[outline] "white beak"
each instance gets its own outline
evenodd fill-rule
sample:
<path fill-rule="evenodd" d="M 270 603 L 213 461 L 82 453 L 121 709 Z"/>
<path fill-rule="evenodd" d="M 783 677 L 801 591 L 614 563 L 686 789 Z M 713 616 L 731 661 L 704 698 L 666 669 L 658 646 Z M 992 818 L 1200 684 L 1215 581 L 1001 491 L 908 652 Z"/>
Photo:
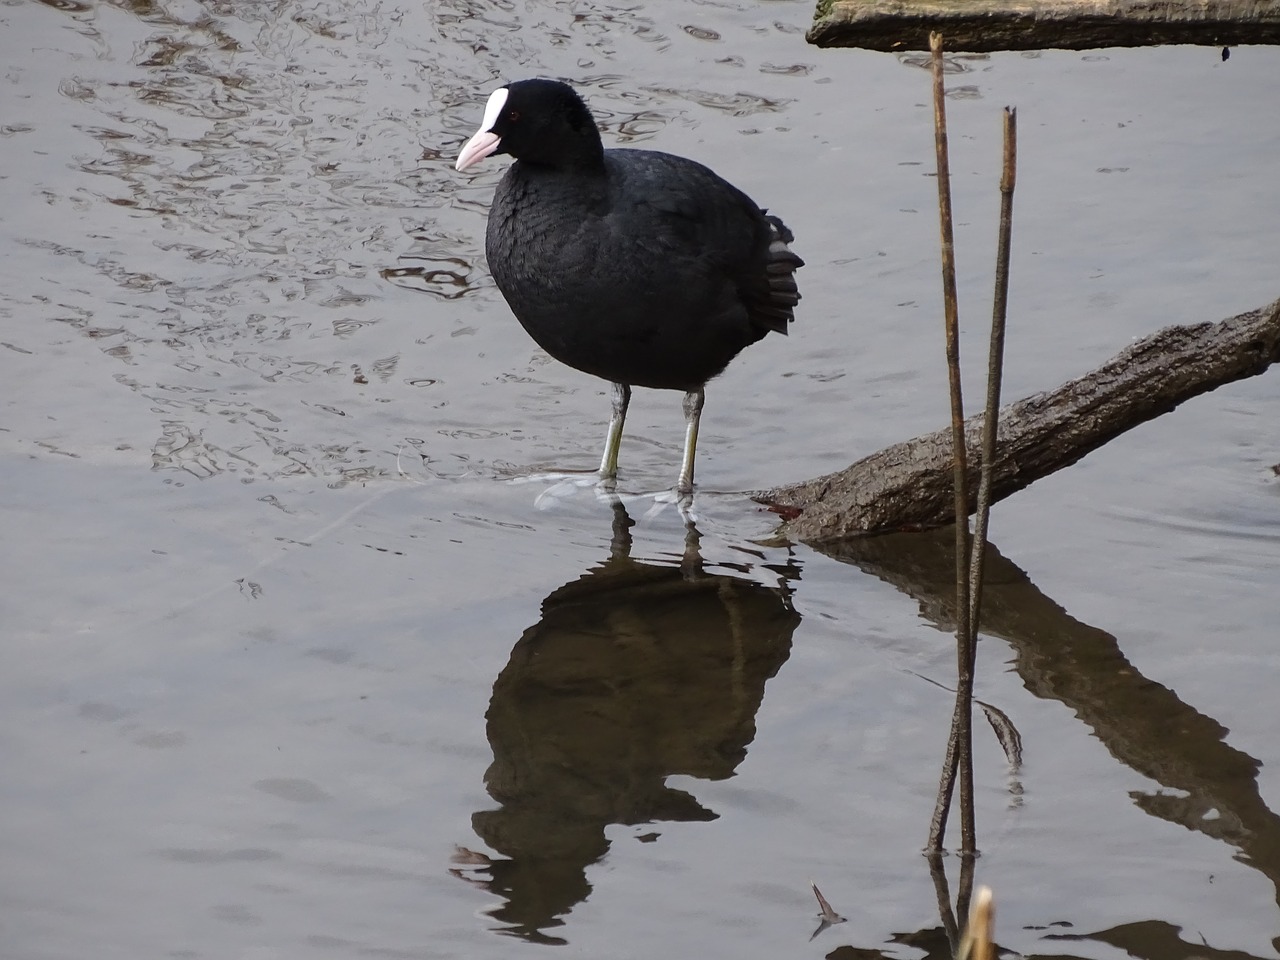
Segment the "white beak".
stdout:
<path fill-rule="evenodd" d="M 502 139 L 492 129 L 507 101 L 508 89 L 504 87 L 493 92 L 488 99 L 479 130 L 469 139 L 462 149 L 455 163 L 456 170 L 461 171 L 495 152 L 499 146 Z"/>
<path fill-rule="evenodd" d="M 471 137 L 464 146 L 457 159 L 455 165 L 456 170 L 461 171 L 490 155 L 497 149 L 500 143 L 500 137 L 493 132 L 481 130 Z"/>

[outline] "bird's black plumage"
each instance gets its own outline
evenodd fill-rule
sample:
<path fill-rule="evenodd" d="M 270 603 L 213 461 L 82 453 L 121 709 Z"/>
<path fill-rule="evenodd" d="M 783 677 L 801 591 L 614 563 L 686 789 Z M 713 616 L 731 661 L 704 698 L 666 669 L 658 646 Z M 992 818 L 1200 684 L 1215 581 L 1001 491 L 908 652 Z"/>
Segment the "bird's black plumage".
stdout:
<path fill-rule="evenodd" d="M 567 85 L 548 79 L 511 83 L 491 97 L 484 124 L 458 157 L 459 170 L 494 151 L 515 157 L 493 196 L 485 249 L 493 277 L 516 317 L 536 342 L 559 361 L 617 384 L 699 392 L 715 376 L 743 349 L 772 331 L 785 334 L 799 296 L 793 272 L 804 263 L 787 246 L 793 237 L 785 225 L 707 167 L 686 158 L 648 150 L 604 149 L 594 120 L 580 97 Z"/>

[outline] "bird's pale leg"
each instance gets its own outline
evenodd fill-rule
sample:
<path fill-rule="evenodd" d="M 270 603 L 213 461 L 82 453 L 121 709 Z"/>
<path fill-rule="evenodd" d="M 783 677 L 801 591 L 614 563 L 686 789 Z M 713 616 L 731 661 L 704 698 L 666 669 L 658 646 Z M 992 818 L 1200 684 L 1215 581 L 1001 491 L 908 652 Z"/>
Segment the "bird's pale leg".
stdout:
<path fill-rule="evenodd" d="M 607 432 L 605 447 L 600 468 L 601 479 L 607 481 L 616 480 L 620 445 L 626 415 L 632 390 L 629 385 L 621 383 L 613 383 L 611 397 L 612 413 Z"/>
<path fill-rule="evenodd" d="M 704 391 L 700 388 L 686 393 L 683 402 L 683 409 L 686 422 L 686 433 L 683 459 L 676 491 L 683 495 L 692 494 L 697 440 L 699 428 L 700 416 L 704 403 Z"/>

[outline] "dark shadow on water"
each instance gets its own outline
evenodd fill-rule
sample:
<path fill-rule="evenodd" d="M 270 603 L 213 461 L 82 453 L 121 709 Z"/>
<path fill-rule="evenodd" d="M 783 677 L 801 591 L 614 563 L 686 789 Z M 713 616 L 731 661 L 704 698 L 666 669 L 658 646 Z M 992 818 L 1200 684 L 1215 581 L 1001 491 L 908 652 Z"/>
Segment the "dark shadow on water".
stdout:
<path fill-rule="evenodd" d="M 1183 937 L 1181 928 L 1165 922 L 1152 920 L 1120 925 L 1110 929 L 1089 934 L 1053 933 L 1046 935 L 1046 940 L 1071 941 L 1106 944 L 1118 949 L 1136 960 L 1258 960 L 1252 955 L 1241 951 L 1216 949 L 1208 946 L 1197 936 L 1190 934 L 1194 939 Z M 1052 954 L 1055 959 L 1062 954 Z"/>
<path fill-rule="evenodd" d="M 494 760 L 486 774 L 486 787 L 500 807 L 473 815 L 474 831 L 501 859 L 461 851 L 463 866 L 454 873 L 479 884 L 507 901 L 492 912 L 506 933 L 544 944 L 564 942 L 546 933 L 591 892 L 585 871 L 608 851 L 607 826 L 711 820 L 718 816 L 689 793 L 665 785 L 673 774 L 718 781 L 734 775 L 756 733 L 755 718 L 767 683 L 786 661 L 800 616 L 791 605 L 789 582 L 799 578 L 798 565 L 757 569 L 768 584 L 745 578 L 746 569 L 734 563 L 735 576 L 709 571 L 699 552 L 697 530 L 689 524 L 682 553 L 665 562 L 631 558 L 630 520 L 620 503 L 615 505 L 609 558 L 545 598 L 540 620 L 523 633 L 497 680 L 486 719 Z M 654 840 L 657 829 L 639 839 Z"/>
<path fill-rule="evenodd" d="M 1253 955 L 1239 951 L 1214 949 L 1197 940 L 1184 939 L 1178 927 L 1159 921 L 1146 921 L 1118 926 L 1109 930 L 1088 934 L 1078 934 L 1063 932 L 1046 932 L 1044 939 L 1061 943 L 1078 942 L 1110 945 L 1137 960 L 1261 960 Z M 919 952 L 919 960 L 953 960 L 952 942 L 941 926 L 907 934 L 894 935 L 891 942 L 897 947 L 908 947 Z M 888 952 L 845 945 L 826 954 L 826 960 L 894 960 L 903 954 L 894 948 Z M 1079 955 L 1065 952 L 1023 954 L 1024 960 L 1080 960 Z"/>
<path fill-rule="evenodd" d="M 689 525 L 683 555 L 643 561 L 631 558 L 630 519 L 616 506 L 610 557 L 545 598 L 540 621 L 523 633 L 495 684 L 487 719 L 494 760 L 485 777 L 489 793 L 501 806 L 474 814 L 475 833 L 498 857 L 461 850 L 455 874 L 501 896 L 505 902 L 492 912 L 504 932 L 536 943 L 565 943 L 550 933 L 592 891 L 585 872 L 609 850 L 608 826 L 710 820 L 718 816 L 687 792 L 667 787 L 666 778 L 679 773 L 712 781 L 732 776 L 752 739 L 765 684 L 787 659 L 799 615 L 791 606 L 789 583 L 799 578 L 799 565 L 710 572 L 698 552 L 698 531 Z M 1112 635 L 1076 620 L 1036 588 L 1022 570 L 988 546 L 982 635 L 1004 639 L 1015 651 L 1014 665 L 1030 693 L 1069 706 L 1118 761 L 1184 797 L 1149 791 L 1133 795 L 1145 812 L 1234 845 L 1238 857 L 1280 886 L 1280 820 L 1265 806 L 1257 787 L 1258 761 L 1223 742 L 1228 730 L 1135 670 Z M 952 538 L 944 530 L 859 540 L 822 548 L 824 553 L 887 581 L 918 601 L 923 617 L 943 630 L 954 627 Z M 1140 958 L 1256 960 L 1253 956 L 1185 940 L 1175 924 L 1150 919 L 1086 935 L 1046 925 L 1044 942 L 1106 944 Z M 880 960 L 910 947 L 928 960 L 951 957 L 957 931 L 944 872 L 934 863 L 942 925 L 894 935 L 878 946 L 841 945 L 826 954 L 828 960 Z M 973 877 L 961 877 L 962 906 Z M 657 839 L 657 828 L 636 839 Z"/>
<path fill-rule="evenodd" d="M 1143 676 L 1123 655 L 1116 637 L 1077 620 L 1036 588 L 1025 572 L 988 545 L 981 635 L 1004 639 L 1016 653 L 1013 664 L 1031 694 L 1067 705 L 1117 761 L 1179 795 L 1156 791 L 1135 791 L 1130 796 L 1148 814 L 1232 845 L 1237 859 L 1264 874 L 1280 894 L 1280 819 L 1266 805 L 1256 784 L 1260 762 L 1223 741 L 1229 730 L 1182 701 L 1173 691 Z M 955 628 L 953 531 L 948 529 L 855 540 L 819 547 L 821 552 L 886 581 L 919 602 L 922 617 L 944 630 Z M 1218 957 L 1245 960 L 1249 955 L 1183 942 L 1176 926 L 1153 919 L 1099 933 L 1057 938 L 1111 943 L 1137 957 Z M 937 947 L 914 941 L 928 930 L 895 941 L 925 949 L 927 956 L 948 956 L 946 927 Z M 878 957 L 851 947 L 829 953 L 832 958 Z"/>
<path fill-rule="evenodd" d="M 943 927 L 932 927 L 908 934 L 899 934 L 892 937 L 890 942 L 895 946 L 887 951 L 875 948 L 860 948 L 849 945 L 841 946 L 825 955 L 828 960 L 896 960 L 902 956 L 900 947 L 907 947 L 920 952 L 918 960 L 953 960 L 952 943 Z"/>

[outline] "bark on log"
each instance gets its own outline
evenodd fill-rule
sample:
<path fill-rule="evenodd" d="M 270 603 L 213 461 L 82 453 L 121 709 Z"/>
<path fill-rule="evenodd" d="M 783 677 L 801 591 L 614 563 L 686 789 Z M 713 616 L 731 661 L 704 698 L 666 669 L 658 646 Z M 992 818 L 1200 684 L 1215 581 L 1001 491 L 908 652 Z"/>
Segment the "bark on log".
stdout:
<path fill-rule="evenodd" d="M 1260 374 L 1280 359 L 1280 302 L 1212 324 L 1168 327 L 1130 346 L 1101 367 L 1050 392 L 1036 394 L 1001 409 L 992 494 L 993 503 L 1078 460 L 1115 437 L 1174 408 L 1186 400 L 1231 382 Z M 785 518 L 780 534 L 790 540 L 817 543 L 874 533 L 941 526 L 954 521 L 950 428 L 888 447 L 834 474 L 754 494 L 754 499 L 773 508 Z M 970 452 L 970 511 L 977 486 L 982 415 L 966 419 L 966 437 Z"/>
<path fill-rule="evenodd" d="M 930 31 L 944 33 L 947 52 L 980 52 L 1037 49 L 1079 49 L 1176 44 L 1222 46 L 1280 43 L 1280 0 L 1198 0 L 1192 4 L 1178 0 L 911 0 L 818 0 L 814 23 L 807 34 L 808 42 L 821 47 L 855 47 L 886 51 L 927 50 Z"/>

